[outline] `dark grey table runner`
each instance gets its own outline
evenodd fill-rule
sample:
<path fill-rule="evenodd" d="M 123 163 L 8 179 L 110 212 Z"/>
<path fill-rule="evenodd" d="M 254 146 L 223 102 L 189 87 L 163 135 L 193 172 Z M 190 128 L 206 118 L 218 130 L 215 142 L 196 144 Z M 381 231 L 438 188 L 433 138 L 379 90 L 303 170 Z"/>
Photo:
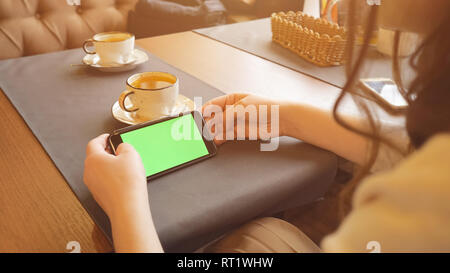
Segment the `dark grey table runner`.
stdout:
<path fill-rule="evenodd" d="M 160 178 L 148 184 L 152 213 L 157 230 L 165 250 L 173 252 L 191 251 L 223 233 L 255 217 L 270 214 L 286 208 L 306 203 L 320 197 L 333 180 L 336 169 L 336 157 L 332 154 L 296 140 L 283 138 L 279 149 L 274 152 L 260 152 L 258 143 L 246 142 L 223 144 L 216 157 Z M 96 203 L 82 181 L 85 147 L 90 139 L 104 132 L 110 132 L 125 125 L 115 121 L 111 115 L 111 107 L 125 87 L 125 81 L 129 75 L 144 71 L 165 71 L 177 75 L 180 80 L 180 92 L 189 97 L 202 96 L 204 101 L 223 94 L 220 91 L 165 63 L 150 54 L 150 61 L 133 71 L 111 74 L 98 72 L 86 67 L 70 67 L 71 63 L 79 63 L 83 55 L 82 49 L 0 61 L 0 86 L 52 159 L 80 201 L 98 225 L 111 237 L 110 225 L 106 215 Z"/>
<path fill-rule="evenodd" d="M 272 41 L 271 23 L 269 18 L 240 23 L 193 30 L 197 33 L 229 45 L 244 51 L 281 65 L 296 71 L 316 78 L 338 87 L 342 88 L 346 81 L 345 66 L 320 67 L 306 61 L 291 51 Z M 365 66 L 362 70 L 362 77 L 383 77 L 392 78 L 392 70 L 391 59 L 377 52 L 375 48 L 370 48 Z M 407 63 L 407 58 L 400 61 L 403 65 L 403 73 L 405 78 L 405 82 L 409 82 L 414 75 L 414 73 Z"/>

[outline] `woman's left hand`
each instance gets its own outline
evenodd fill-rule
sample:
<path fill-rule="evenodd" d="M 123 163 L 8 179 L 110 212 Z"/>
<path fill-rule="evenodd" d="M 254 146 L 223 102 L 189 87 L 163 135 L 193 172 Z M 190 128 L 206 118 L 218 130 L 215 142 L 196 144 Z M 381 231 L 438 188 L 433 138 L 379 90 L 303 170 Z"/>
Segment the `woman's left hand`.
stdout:
<path fill-rule="evenodd" d="M 109 217 L 112 227 L 114 246 L 116 252 L 162 252 L 163 250 L 154 226 L 149 205 L 147 184 L 145 171 L 140 156 L 130 144 L 124 143 L 120 144 L 116 151 L 116 155 L 111 154 L 107 148 L 107 143 L 108 135 L 104 134 L 90 141 L 87 147 L 84 174 L 84 181 L 98 203 L 103 209 Z"/>
<path fill-rule="evenodd" d="M 108 215 L 111 219 L 120 210 L 128 207 L 134 203 L 146 203 L 148 199 L 147 185 L 145 171 L 140 156 L 130 144 L 124 143 L 120 144 L 116 151 L 116 155 L 111 154 L 107 149 L 108 134 L 104 134 L 90 141 L 87 146 L 84 174 L 84 182 L 98 203 Z"/>

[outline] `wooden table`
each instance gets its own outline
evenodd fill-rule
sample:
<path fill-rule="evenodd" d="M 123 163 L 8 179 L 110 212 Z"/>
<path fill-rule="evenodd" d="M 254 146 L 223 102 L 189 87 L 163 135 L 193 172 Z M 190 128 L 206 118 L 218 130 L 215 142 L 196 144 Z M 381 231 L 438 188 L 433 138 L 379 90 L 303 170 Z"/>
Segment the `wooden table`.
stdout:
<path fill-rule="evenodd" d="M 0 127 L 2 131 L 0 145 L 1 156 L 0 161 L 0 252 L 68 252 L 66 246 L 69 241 L 78 241 L 82 252 L 112 252 L 112 246 L 81 205 L 60 173 L 21 117 L 2 92 L 0 92 Z M 178 68 L 189 73 L 226 93 L 243 92 L 301 101 L 328 109 L 332 106 L 339 89 L 328 84 L 210 39 L 192 32 L 184 32 L 175 34 L 144 39 L 137 41 L 138 45 Z M 350 113 L 357 113 L 355 107 L 347 102 L 344 108 Z"/>

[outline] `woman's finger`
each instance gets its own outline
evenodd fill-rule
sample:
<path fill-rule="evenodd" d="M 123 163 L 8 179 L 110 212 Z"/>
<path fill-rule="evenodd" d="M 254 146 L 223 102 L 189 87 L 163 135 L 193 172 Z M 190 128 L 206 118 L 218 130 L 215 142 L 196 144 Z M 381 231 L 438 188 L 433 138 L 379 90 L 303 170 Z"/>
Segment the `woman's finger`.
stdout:
<path fill-rule="evenodd" d="M 89 142 L 86 149 L 86 155 L 88 156 L 95 153 L 107 153 L 106 149 L 107 147 L 107 142 L 109 135 L 110 134 L 103 134 L 95 138 L 90 141 Z"/>

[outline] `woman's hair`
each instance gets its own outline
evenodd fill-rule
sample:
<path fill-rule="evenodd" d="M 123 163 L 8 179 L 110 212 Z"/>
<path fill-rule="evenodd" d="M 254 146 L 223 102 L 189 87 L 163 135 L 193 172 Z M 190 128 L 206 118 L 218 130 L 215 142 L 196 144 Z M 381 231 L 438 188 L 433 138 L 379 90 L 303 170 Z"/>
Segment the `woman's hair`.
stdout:
<path fill-rule="evenodd" d="M 432 136 L 441 132 L 450 132 L 450 16 L 447 16 L 443 22 L 425 39 L 410 58 L 409 65 L 416 71 L 416 77 L 408 87 L 404 89 L 401 73 L 401 68 L 398 56 L 398 52 L 400 37 L 400 31 L 395 31 L 392 63 L 393 77 L 401 93 L 409 105 L 407 111 L 399 111 L 379 103 L 376 105 L 391 115 L 406 115 L 406 128 L 413 147 L 418 148 Z M 367 162 L 358 171 L 348 185 L 341 193 L 341 216 L 345 215 L 351 209 L 350 198 L 359 182 L 369 173 L 378 155 L 379 147 L 383 144 L 401 153 L 403 151 L 392 142 L 381 134 L 379 123 L 375 116 L 372 108 L 366 99 L 352 92 L 356 86 L 359 79 L 359 74 L 369 47 L 369 42 L 376 27 L 378 9 L 376 5 L 370 7 L 368 12 L 367 19 L 364 25 L 363 42 L 361 46 L 355 46 L 358 33 L 357 10 L 358 0 L 348 0 L 347 22 L 348 38 L 346 53 L 346 67 L 347 81 L 336 101 L 333 110 L 333 116 L 337 123 L 349 130 L 368 138 L 371 144 Z M 339 114 L 339 107 L 344 97 L 350 95 L 358 108 L 368 121 L 363 127 L 356 127 L 345 121 Z"/>

